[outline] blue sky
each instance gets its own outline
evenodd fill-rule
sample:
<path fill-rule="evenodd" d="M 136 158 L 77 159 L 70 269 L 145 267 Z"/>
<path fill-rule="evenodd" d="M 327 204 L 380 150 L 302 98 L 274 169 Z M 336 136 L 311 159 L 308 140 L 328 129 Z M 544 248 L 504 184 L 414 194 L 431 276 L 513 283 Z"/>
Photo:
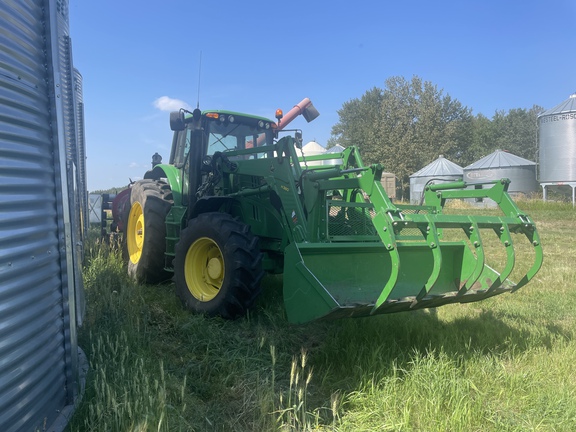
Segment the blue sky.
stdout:
<path fill-rule="evenodd" d="M 337 112 L 347 100 L 360 97 L 375 85 L 382 88 L 387 77 L 418 75 L 474 111 L 492 117 L 495 111 L 531 107 L 536 104 L 548 109 L 563 101 L 576 90 L 576 2 L 569 0 L 550 1 L 401 1 L 371 0 L 354 2 L 276 1 L 215 1 L 169 0 L 150 2 L 127 0 L 70 0 L 70 32 L 75 66 L 83 76 L 83 93 L 85 106 L 88 184 L 89 191 L 125 185 L 129 179 L 139 179 L 150 166 L 151 155 L 158 152 L 168 161 L 171 143 L 168 112 L 178 100 L 195 107 L 197 102 L 200 52 L 202 56 L 200 95 L 200 109 L 229 109 L 273 118 L 276 108 L 288 109 L 308 96 L 322 115 L 309 125 L 303 118 L 294 121 L 291 126 L 303 129 L 304 141 L 315 140 L 325 146 L 338 116 Z"/>

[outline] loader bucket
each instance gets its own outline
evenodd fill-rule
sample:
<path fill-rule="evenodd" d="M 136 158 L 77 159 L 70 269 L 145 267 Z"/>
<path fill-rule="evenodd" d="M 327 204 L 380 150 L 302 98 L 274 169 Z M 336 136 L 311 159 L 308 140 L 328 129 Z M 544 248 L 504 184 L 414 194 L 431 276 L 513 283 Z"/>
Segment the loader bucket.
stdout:
<path fill-rule="evenodd" d="M 501 293 L 514 291 L 529 281 L 541 265 L 542 255 L 538 246 L 534 264 L 518 284 L 505 277 L 515 264 L 512 244 L 506 249 L 513 252 L 508 253 L 502 274 L 483 262 L 482 257 L 474 253 L 466 242 L 443 243 L 434 251 L 426 243 L 398 244 L 396 249 L 390 251 L 381 243 L 355 243 L 333 244 L 293 243 L 285 250 L 284 299 L 289 321 L 299 323 L 321 318 L 355 317 L 412 310 L 440 306 L 445 304 L 478 301 Z"/>
<path fill-rule="evenodd" d="M 373 229 L 363 233 L 360 241 L 352 236 L 330 236 L 331 226 L 327 227 L 328 237 L 322 242 L 293 242 L 285 250 L 284 277 L 284 300 L 289 322 L 302 323 L 317 319 L 366 316 L 435 307 L 447 304 L 477 301 L 506 292 L 513 292 L 532 279 L 542 264 L 542 251 L 537 231 L 532 221 L 515 206 L 506 193 L 500 201 L 501 193 L 506 190 L 506 184 L 495 186 L 492 196 L 497 199 L 504 214 L 483 216 L 443 214 L 440 207 L 408 206 L 385 209 L 374 204 L 338 203 L 333 205 L 354 207 L 365 206 L 370 213 Z M 531 263 L 523 268 L 517 283 L 509 278 L 518 262 L 513 239 L 517 235 L 523 239 L 523 248 L 530 251 Z M 497 258 L 486 256 L 490 238 L 498 251 Z M 452 191 L 443 191 L 434 196 L 451 197 Z M 333 211 L 329 202 L 327 212 Z M 460 192 L 462 187 L 453 186 Z M 459 232 L 461 236 L 450 236 Z"/>

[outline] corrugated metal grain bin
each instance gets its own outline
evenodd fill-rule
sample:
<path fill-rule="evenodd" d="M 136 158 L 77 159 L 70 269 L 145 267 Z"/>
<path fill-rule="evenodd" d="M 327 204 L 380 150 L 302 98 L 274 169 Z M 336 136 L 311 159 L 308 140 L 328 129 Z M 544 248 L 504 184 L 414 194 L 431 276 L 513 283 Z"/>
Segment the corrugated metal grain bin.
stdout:
<path fill-rule="evenodd" d="M 410 176 L 410 202 L 417 205 L 421 203 L 422 198 L 426 185 L 431 183 L 436 184 L 457 181 L 461 181 L 463 177 L 463 168 L 440 155 L 437 159 Z"/>
<path fill-rule="evenodd" d="M 82 76 L 78 70 L 74 68 L 73 76 L 75 103 L 76 148 L 76 177 L 78 204 L 78 225 L 83 228 L 81 235 L 83 239 L 87 235 L 89 224 L 87 221 L 89 215 L 88 194 L 86 181 L 87 177 L 86 164 L 84 114 L 83 89 L 83 83 Z"/>
<path fill-rule="evenodd" d="M 307 157 L 319 155 L 326 153 L 326 149 L 316 142 L 315 141 L 311 141 L 302 147 L 302 153 L 304 157 Z M 304 166 L 316 166 L 323 165 L 323 161 L 313 161 L 309 160 L 301 164 Z"/>
<path fill-rule="evenodd" d="M 464 181 L 471 185 L 475 185 L 504 178 L 508 178 L 511 182 L 508 190 L 512 195 L 527 194 L 537 191 L 539 188 L 536 178 L 536 163 L 531 161 L 501 150 L 496 151 L 472 164 L 463 169 Z"/>
<path fill-rule="evenodd" d="M 539 134 L 539 180 L 542 186 L 545 201 L 547 189 L 553 189 L 571 187 L 573 205 L 576 199 L 576 92 L 566 100 L 554 107 L 540 114 L 538 118 Z"/>
<path fill-rule="evenodd" d="M 81 228 L 75 203 L 85 198 L 78 196 L 85 188 L 85 174 L 78 174 L 78 130 L 68 25 L 68 2 L 64 0 L 15 0 L 0 2 L 0 134 L 0 432 L 63 430 L 79 396 L 86 362 L 77 344 L 77 328 L 83 312 L 81 269 Z"/>
<path fill-rule="evenodd" d="M 337 155 L 346 149 L 342 146 L 337 144 L 336 145 L 326 150 L 326 153 Z M 332 159 L 324 161 L 324 165 L 333 165 L 342 164 L 342 159 L 339 157 L 335 158 L 337 159 Z"/>
<path fill-rule="evenodd" d="M 540 114 L 538 118 L 539 132 L 539 182 L 576 182 L 576 93 L 571 95 L 568 99 L 555 107 Z"/>

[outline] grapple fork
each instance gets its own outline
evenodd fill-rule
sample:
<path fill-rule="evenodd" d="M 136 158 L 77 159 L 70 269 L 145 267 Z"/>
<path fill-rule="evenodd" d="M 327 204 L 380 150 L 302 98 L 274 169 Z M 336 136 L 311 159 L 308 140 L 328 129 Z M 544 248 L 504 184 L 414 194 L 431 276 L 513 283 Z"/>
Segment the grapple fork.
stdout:
<path fill-rule="evenodd" d="M 464 181 L 427 186 L 424 206 L 393 205 L 379 182 L 381 166 L 345 169 L 323 170 L 302 180 L 303 194 L 311 200 L 310 195 L 316 193 L 320 198 L 338 189 L 339 197 L 327 199 L 324 206 L 317 205 L 314 209 L 325 213 L 312 219 L 326 223 L 317 238 L 311 237 L 292 243 L 285 251 L 284 297 L 289 320 L 293 322 L 305 322 L 313 319 L 380 314 L 434 307 L 446 304 L 477 301 L 505 292 L 514 292 L 532 279 L 542 265 L 543 255 L 539 237 L 534 222 L 518 208 L 507 193 L 509 180 L 503 179 L 486 185 L 487 189 L 468 189 Z M 444 212 L 446 200 L 474 199 L 490 198 L 501 211 L 502 215 L 457 215 Z M 516 260 L 512 233 L 524 234 L 534 250 L 534 262 L 516 284 L 510 279 Z M 484 230 L 495 232 L 496 244 L 505 249 L 505 262 L 500 273 L 487 264 Z M 463 238 L 452 240 L 447 232 L 461 232 Z M 350 161 L 352 153 L 341 154 L 343 161 Z M 353 154 L 357 166 L 360 156 Z M 346 190 L 355 190 L 353 195 Z"/>

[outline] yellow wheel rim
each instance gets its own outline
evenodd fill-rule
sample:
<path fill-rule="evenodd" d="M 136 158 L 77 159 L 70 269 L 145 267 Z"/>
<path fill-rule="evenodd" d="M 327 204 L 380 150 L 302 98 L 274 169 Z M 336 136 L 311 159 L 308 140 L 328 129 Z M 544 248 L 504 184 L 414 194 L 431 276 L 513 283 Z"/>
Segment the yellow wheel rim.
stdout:
<path fill-rule="evenodd" d="M 204 302 L 212 300 L 219 292 L 222 287 L 225 271 L 225 266 L 223 256 L 221 251 L 217 244 L 211 239 L 204 237 L 195 241 L 189 248 L 185 258 L 184 267 L 184 273 L 187 286 L 191 294 L 198 300 Z"/>
<path fill-rule="evenodd" d="M 126 232 L 127 238 L 127 246 L 130 259 L 133 264 L 137 264 L 141 258 L 145 232 L 144 231 L 144 216 L 142 206 L 136 201 L 132 206 L 129 215 Z"/>

